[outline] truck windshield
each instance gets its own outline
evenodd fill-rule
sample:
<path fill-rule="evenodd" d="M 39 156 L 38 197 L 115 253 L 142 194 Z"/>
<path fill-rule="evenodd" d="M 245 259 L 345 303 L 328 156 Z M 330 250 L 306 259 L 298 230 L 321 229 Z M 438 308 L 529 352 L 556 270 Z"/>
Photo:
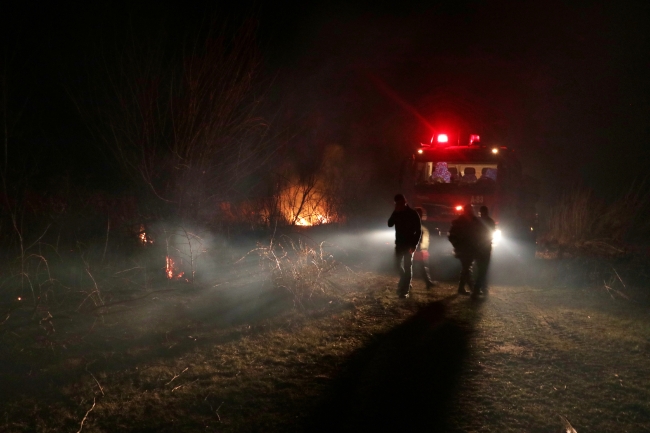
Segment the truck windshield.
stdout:
<path fill-rule="evenodd" d="M 416 167 L 416 185 L 427 185 L 431 188 L 445 190 L 454 189 L 459 187 L 476 188 L 474 187 L 488 188 L 495 185 L 498 177 L 497 164 L 464 162 L 440 162 L 419 162 Z"/>
<path fill-rule="evenodd" d="M 417 164 L 416 182 L 419 184 L 440 184 L 444 183 L 448 184 L 452 183 L 468 184 L 475 183 L 479 181 L 496 182 L 498 173 L 496 164 L 459 162 L 421 162 Z"/>

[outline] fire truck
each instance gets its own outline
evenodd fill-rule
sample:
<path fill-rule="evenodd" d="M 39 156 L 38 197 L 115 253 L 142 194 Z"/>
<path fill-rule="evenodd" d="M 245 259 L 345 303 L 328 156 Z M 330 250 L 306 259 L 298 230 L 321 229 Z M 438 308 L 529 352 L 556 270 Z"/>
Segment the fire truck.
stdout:
<path fill-rule="evenodd" d="M 534 252 L 537 229 L 536 203 L 539 195 L 537 181 L 524 173 L 514 150 L 500 145 L 492 145 L 482 142 L 479 134 L 452 134 L 441 132 L 434 134 L 429 143 L 420 145 L 408 163 L 401 184 L 411 204 L 424 210 L 423 222 L 429 229 L 432 235 L 446 236 L 452 220 L 461 214 L 465 205 L 471 205 L 477 215 L 481 206 L 487 206 L 491 216 L 497 224 L 495 243 L 500 239 L 514 241 Z"/>

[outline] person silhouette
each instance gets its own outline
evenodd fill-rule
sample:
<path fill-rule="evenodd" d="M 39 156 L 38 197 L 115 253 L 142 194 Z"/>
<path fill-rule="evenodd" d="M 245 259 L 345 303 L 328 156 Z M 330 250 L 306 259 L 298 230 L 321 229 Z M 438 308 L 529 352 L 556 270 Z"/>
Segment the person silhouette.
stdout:
<path fill-rule="evenodd" d="M 410 294 L 413 255 L 420 241 L 421 235 L 421 223 L 417 212 L 408 206 L 404 195 L 400 194 L 396 194 L 394 198 L 395 208 L 388 221 L 388 227 L 395 227 L 395 264 L 400 276 L 397 292 L 399 298 L 408 298 Z"/>

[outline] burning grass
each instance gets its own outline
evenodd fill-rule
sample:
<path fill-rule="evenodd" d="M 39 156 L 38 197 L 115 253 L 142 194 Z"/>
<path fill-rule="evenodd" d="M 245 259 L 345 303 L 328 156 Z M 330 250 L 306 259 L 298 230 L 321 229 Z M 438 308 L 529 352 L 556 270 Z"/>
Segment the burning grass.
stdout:
<path fill-rule="evenodd" d="M 333 223 L 339 223 L 345 220 L 341 212 L 341 202 L 336 198 L 341 192 L 337 190 L 338 185 L 326 182 L 323 174 L 318 173 L 301 180 L 294 174 L 287 173 L 278 176 L 272 194 L 262 199 L 242 201 L 238 203 L 223 202 L 218 205 L 221 218 L 226 222 L 233 225 L 244 223 L 250 228 L 285 226 L 315 226 Z"/>
<path fill-rule="evenodd" d="M 327 224 L 341 220 L 335 207 L 333 197 L 329 196 L 322 180 L 317 180 L 314 178 L 302 183 L 296 182 L 290 184 L 280 191 L 279 205 L 281 214 L 293 225 L 304 226 L 309 226 Z"/>

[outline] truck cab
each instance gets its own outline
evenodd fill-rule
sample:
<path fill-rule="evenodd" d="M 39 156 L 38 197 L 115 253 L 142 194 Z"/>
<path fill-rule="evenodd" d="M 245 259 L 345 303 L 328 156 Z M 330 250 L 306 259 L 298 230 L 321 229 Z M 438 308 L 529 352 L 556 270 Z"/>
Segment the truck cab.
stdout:
<path fill-rule="evenodd" d="M 410 201 L 414 206 L 423 208 L 426 217 L 423 222 L 434 235 L 445 236 L 452 221 L 461 214 L 464 206 L 470 204 L 477 215 L 481 206 L 486 205 L 501 234 L 510 239 L 534 244 L 536 237 L 536 211 L 535 206 L 538 199 L 538 185 L 534 179 L 523 174 L 522 168 L 515 151 L 504 146 L 482 144 L 479 135 L 473 134 L 463 143 L 457 137 L 452 143 L 448 134 L 435 134 L 430 144 L 421 144 L 412 157 L 407 170 L 407 185 L 403 185 Z"/>

